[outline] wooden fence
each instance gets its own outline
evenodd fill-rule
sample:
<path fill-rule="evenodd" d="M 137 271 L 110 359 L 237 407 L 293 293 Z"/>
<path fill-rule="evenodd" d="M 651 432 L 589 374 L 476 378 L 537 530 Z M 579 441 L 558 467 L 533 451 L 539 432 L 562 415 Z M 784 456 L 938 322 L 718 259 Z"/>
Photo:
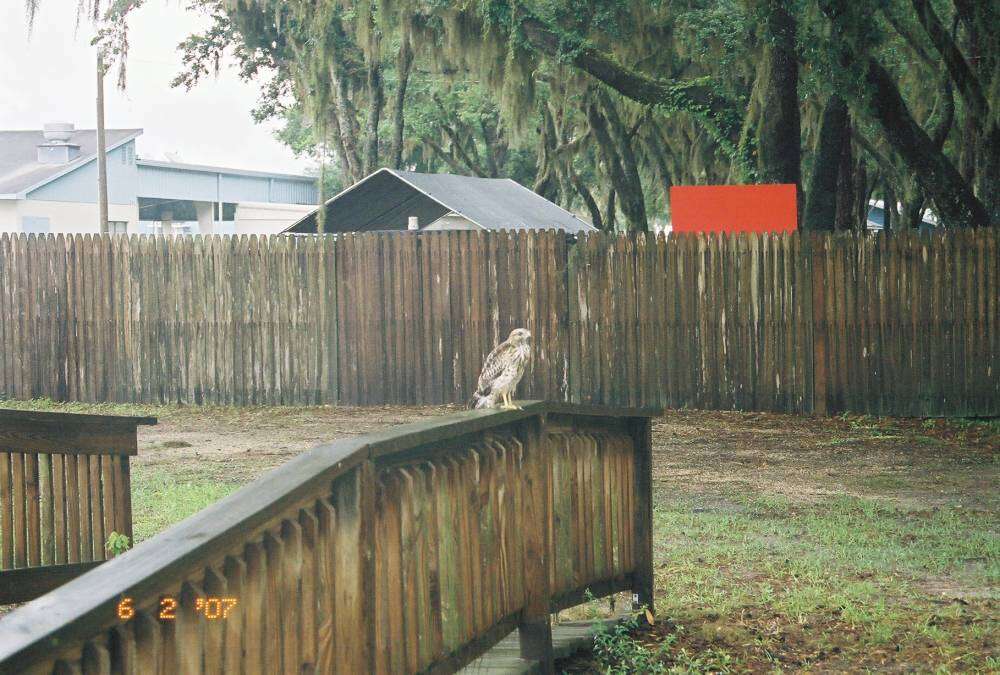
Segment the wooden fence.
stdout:
<path fill-rule="evenodd" d="M 533 331 L 535 358 L 519 396 L 604 404 L 833 413 L 842 411 L 905 415 L 1000 415 L 1000 237 L 994 228 L 925 234 L 738 236 L 586 236 L 575 242 L 556 232 L 500 232 L 392 233 L 314 237 L 0 236 L 0 395 L 93 401 L 252 404 L 355 404 L 463 402 L 470 397 L 485 353 L 517 326 Z"/>
<path fill-rule="evenodd" d="M 550 613 L 583 602 L 589 590 L 596 598 L 630 588 L 652 609 L 651 474 L 650 412 L 534 402 L 514 411 L 470 411 L 317 447 L 216 504 L 0 620 L 0 672 L 407 673 L 456 671 L 519 627 L 522 656 L 552 667 Z"/>
<path fill-rule="evenodd" d="M 0 409 L 0 605 L 31 600 L 103 562 L 107 557 L 105 542 L 112 531 L 132 538 L 131 492 L 129 458 L 137 452 L 136 425 L 155 424 L 155 418 L 145 418 L 24 411 Z"/>

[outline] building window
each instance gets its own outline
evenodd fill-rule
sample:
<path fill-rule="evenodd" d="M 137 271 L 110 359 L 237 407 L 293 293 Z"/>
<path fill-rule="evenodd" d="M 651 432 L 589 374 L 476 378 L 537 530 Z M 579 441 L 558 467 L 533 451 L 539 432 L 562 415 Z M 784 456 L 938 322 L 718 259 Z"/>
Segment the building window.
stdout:
<path fill-rule="evenodd" d="M 39 216 L 22 216 L 22 231 L 26 233 L 45 234 L 50 232 L 50 218 Z"/>
<path fill-rule="evenodd" d="M 216 223 L 228 221 L 236 221 L 236 203 L 222 203 L 222 217 L 219 216 L 219 204 L 215 203 L 213 206 L 213 217 Z"/>
<path fill-rule="evenodd" d="M 127 230 L 128 222 L 126 221 L 108 221 L 108 233 L 113 234 L 126 234 Z"/>

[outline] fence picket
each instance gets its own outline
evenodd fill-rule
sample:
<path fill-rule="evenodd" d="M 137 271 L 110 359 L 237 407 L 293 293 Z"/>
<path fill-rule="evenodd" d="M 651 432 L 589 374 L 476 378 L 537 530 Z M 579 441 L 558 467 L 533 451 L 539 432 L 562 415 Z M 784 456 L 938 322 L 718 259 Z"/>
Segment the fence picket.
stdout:
<path fill-rule="evenodd" d="M 213 236 L 205 238 L 1 235 L 0 240 L 0 311 L 6 320 L 0 322 L 0 393 L 17 398 L 45 396 L 61 400 L 164 403 L 297 404 L 465 403 L 486 353 L 517 326 L 534 332 L 534 358 L 517 395 L 611 404 L 691 406 L 761 410 L 936 415 L 996 415 L 1000 410 L 997 235 L 993 229 L 917 235 L 818 234 L 660 237 L 588 234 L 571 243 L 561 232 L 461 232 L 327 235 L 301 238 Z"/>

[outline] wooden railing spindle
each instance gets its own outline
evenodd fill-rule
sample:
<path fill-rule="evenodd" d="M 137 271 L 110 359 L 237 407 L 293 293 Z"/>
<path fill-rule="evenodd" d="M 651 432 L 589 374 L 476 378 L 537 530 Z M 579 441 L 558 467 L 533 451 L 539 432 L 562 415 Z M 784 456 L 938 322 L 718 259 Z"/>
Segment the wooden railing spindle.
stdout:
<path fill-rule="evenodd" d="M 551 594 L 548 559 L 552 546 L 549 524 L 551 516 L 551 481 L 552 461 L 547 455 L 550 449 L 545 441 L 545 414 L 523 422 L 521 439 L 524 447 L 522 528 L 524 532 L 524 562 L 525 596 L 521 621 L 518 627 L 520 638 L 520 652 L 523 659 L 538 661 L 543 673 L 553 672 L 552 633 L 550 619 Z"/>

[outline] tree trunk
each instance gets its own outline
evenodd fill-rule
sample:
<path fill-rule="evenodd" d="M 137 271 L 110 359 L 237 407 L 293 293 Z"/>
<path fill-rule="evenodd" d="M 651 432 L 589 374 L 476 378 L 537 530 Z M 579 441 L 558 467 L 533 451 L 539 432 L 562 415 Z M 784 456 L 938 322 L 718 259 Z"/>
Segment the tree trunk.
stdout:
<path fill-rule="evenodd" d="M 851 231 L 863 228 L 864 222 L 858 220 L 855 216 L 855 196 L 858 191 L 858 177 L 855 170 L 854 154 L 852 150 L 851 125 L 849 110 L 846 116 L 844 133 L 841 140 L 840 159 L 840 165 L 837 181 L 837 197 L 835 223 L 835 229 L 841 231 Z M 860 191 L 864 190 L 863 179 Z"/>
<path fill-rule="evenodd" d="M 639 174 L 638 165 L 632 143 L 639 126 L 634 126 L 634 132 L 626 129 L 615 104 L 605 92 L 601 91 L 598 95 L 598 100 L 608 121 L 612 138 L 617 147 L 626 189 L 624 193 L 618 190 L 621 195 L 622 207 L 627 219 L 630 231 L 647 232 L 649 229 L 643 188 Z"/>
<path fill-rule="evenodd" d="M 883 205 L 883 211 L 884 231 L 891 232 L 896 226 L 894 219 L 896 203 L 896 195 L 887 181 L 884 188 Z"/>
<path fill-rule="evenodd" d="M 403 155 L 404 117 L 405 97 L 413 61 L 413 54 L 408 35 L 405 30 L 396 61 L 398 82 L 395 94 L 393 113 L 393 135 L 391 153 L 391 162 L 394 169 L 403 169 L 402 159 Z"/>
<path fill-rule="evenodd" d="M 969 184 L 965 182 L 950 161 L 916 122 L 907 108 L 890 74 L 875 61 L 869 61 L 865 79 L 870 90 L 874 115 L 887 140 L 894 148 L 927 195 L 931 197 L 938 213 L 945 223 L 957 226 L 987 226 L 989 221 L 984 206 L 974 195 Z"/>
<path fill-rule="evenodd" d="M 365 152 L 363 172 L 365 176 L 378 168 L 379 144 L 379 125 L 384 104 L 384 84 L 380 63 L 373 58 L 368 67 L 367 81 L 370 97 L 368 116 L 366 121 L 365 138 Z"/>
<path fill-rule="evenodd" d="M 945 224 L 957 226 L 987 226 L 989 219 L 984 206 L 974 195 L 970 185 L 961 176 L 950 161 L 915 120 L 904 102 L 893 77 L 869 55 L 851 46 L 851 32 L 847 27 L 852 21 L 847 0 L 820 0 L 820 7 L 833 24 L 835 42 L 841 46 L 839 57 L 842 66 L 849 68 L 856 64 L 861 67 L 867 104 L 871 114 L 886 139 L 918 182 L 925 194 L 931 198 L 938 214 Z"/>
<path fill-rule="evenodd" d="M 830 231 L 835 229 L 837 217 L 838 192 L 838 183 L 842 166 L 842 158 L 845 135 L 849 143 L 848 118 L 847 104 L 840 96 L 833 94 L 824 108 L 820 127 L 817 151 L 806 197 L 807 199 L 803 219 L 803 230 Z"/>
<path fill-rule="evenodd" d="M 603 221 L 599 208 L 591 192 L 576 173 L 572 171 L 571 176 L 571 182 L 584 202 L 590 214 L 593 226 L 599 230 L 604 230 Z"/>
<path fill-rule="evenodd" d="M 614 232 L 616 224 L 616 190 L 612 187 L 609 191 L 607 197 L 605 209 L 602 219 L 603 227 L 603 231 L 608 232 Z"/>
<path fill-rule="evenodd" d="M 797 92 L 798 74 L 798 60 L 796 52 L 796 22 L 783 0 L 765 0 L 762 8 L 765 12 L 765 42 L 761 74 L 764 79 L 760 91 L 762 105 L 757 128 L 758 176 L 761 181 L 794 184 L 801 195 L 801 142 L 799 101 Z"/>
<path fill-rule="evenodd" d="M 648 231 L 641 185 L 636 195 L 634 181 L 623 166 L 619 152 L 608 128 L 608 122 L 595 101 L 587 106 L 586 112 L 589 124 L 602 155 L 610 179 L 621 205 L 628 229 L 636 231 Z M 606 216 L 604 219 L 607 224 L 614 220 Z"/>

